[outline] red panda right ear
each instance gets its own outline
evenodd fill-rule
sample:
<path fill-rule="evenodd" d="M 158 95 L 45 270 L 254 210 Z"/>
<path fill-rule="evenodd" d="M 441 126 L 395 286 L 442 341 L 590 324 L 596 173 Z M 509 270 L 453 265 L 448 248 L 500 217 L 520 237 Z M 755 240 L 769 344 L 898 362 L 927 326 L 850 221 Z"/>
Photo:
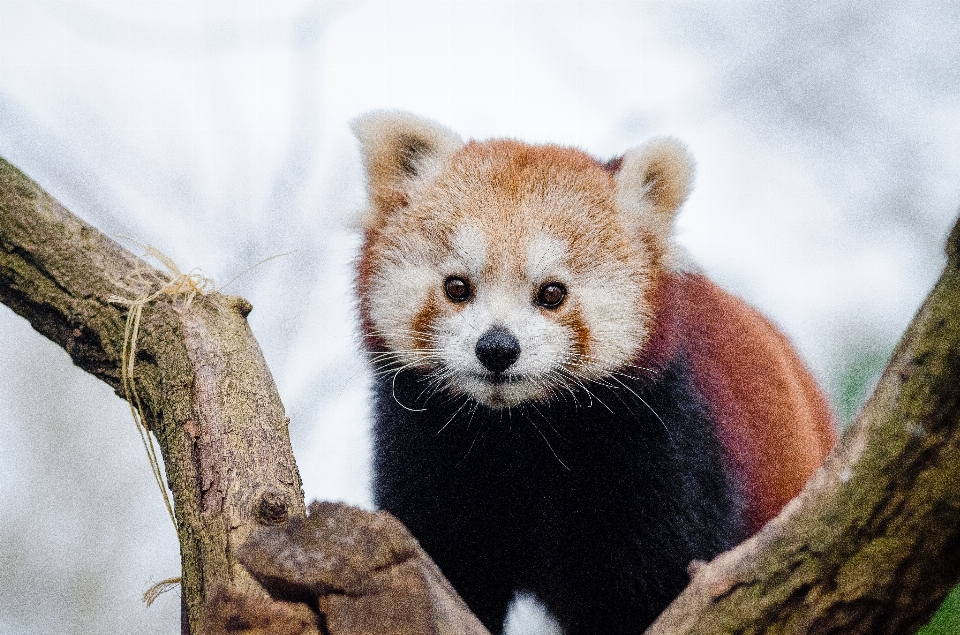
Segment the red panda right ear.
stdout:
<path fill-rule="evenodd" d="M 669 242 L 672 232 L 675 215 L 690 193 L 694 174 L 694 162 L 684 144 L 673 138 L 666 137 L 653 139 L 627 152 L 620 163 L 616 175 L 616 182 L 618 203 L 631 229 L 643 229 L 652 233 L 665 243 Z"/>
<path fill-rule="evenodd" d="M 464 145 L 457 134 L 434 121 L 399 110 L 378 110 L 361 115 L 352 122 L 352 129 L 361 144 L 366 166 L 369 206 L 363 220 L 364 228 L 380 226 L 394 209 L 406 205 L 417 191 L 439 174 L 445 161 Z"/>

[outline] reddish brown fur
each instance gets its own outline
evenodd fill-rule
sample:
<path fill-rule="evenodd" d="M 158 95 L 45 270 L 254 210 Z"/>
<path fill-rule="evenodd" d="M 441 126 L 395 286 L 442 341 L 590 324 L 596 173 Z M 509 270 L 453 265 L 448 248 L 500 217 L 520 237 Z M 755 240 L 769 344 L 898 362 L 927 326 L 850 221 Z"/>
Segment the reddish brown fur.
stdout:
<path fill-rule="evenodd" d="M 364 301 L 370 292 L 370 282 L 373 272 L 373 259 L 371 254 L 372 236 L 375 232 L 368 229 L 365 233 L 363 244 L 357 263 L 357 273 L 356 278 L 357 296 L 360 302 L 359 308 L 361 332 L 364 338 L 364 344 L 370 351 L 379 352 L 386 349 L 382 336 L 377 333 Z"/>
<path fill-rule="evenodd" d="M 580 311 L 575 308 L 561 316 L 558 320 L 559 323 L 566 327 L 573 333 L 574 337 L 571 347 L 574 354 L 583 358 L 589 357 L 590 353 L 591 332 L 589 326 L 584 319 Z M 550 309 L 543 309 L 544 313 Z"/>
<path fill-rule="evenodd" d="M 748 528 L 752 534 L 780 511 L 800 490 L 834 445 L 836 433 L 828 403 L 785 337 L 757 312 L 738 299 L 726 293 L 701 275 L 665 275 L 657 294 L 657 327 L 638 364 L 658 368 L 679 351 L 687 354 L 696 382 L 710 407 L 732 470 L 745 490 Z"/>
<path fill-rule="evenodd" d="M 417 348 L 422 349 L 432 348 L 432 344 L 428 335 L 431 331 L 431 324 L 440 314 L 440 310 L 437 305 L 438 298 L 432 293 L 428 298 L 420 312 L 416 316 L 411 325 L 411 329 L 414 334 L 413 339 Z"/>
<path fill-rule="evenodd" d="M 564 238 L 571 269 L 589 271 L 599 263 L 616 264 L 619 273 L 637 293 L 639 318 L 654 325 L 646 341 L 636 341 L 639 352 L 635 362 L 639 367 L 662 368 L 678 353 L 687 355 L 698 389 L 709 406 L 733 473 L 744 489 L 750 532 L 758 529 L 797 494 L 835 442 L 835 432 L 827 402 L 787 340 L 758 313 L 701 276 L 665 272 L 666 238 L 645 227 L 627 233 L 616 198 L 617 176 L 623 157 L 603 164 L 581 151 L 555 146 L 532 146 L 510 140 L 470 142 L 445 159 L 444 169 L 411 199 L 402 189 L 402 175 L 384 164 L 371 165 L 372 204 L 377 221 L 368 227 L 357 274 L 364 334 L 374 334 L 367 302 L 377 290 L 369 287 L 378 268 L 393 266 L 385 255 L 416 238 L 436 246 L 449 243 L 453 232 L 463 225 L 479 225 L 486 239 L 487 255 L 482 279 L 524 278 L 522 253 L 535 235 L 543 233 Z M 594 334 L 573 299 L 550 315 L 572 333 L 574 354 L 590 356 Z M 445 302 L 438 287 L 408 325 L 415 331 L 431 333 L 430 323 L 443 314 L 463 307 Z M 687 184 L 661 179 L 674 189 L 654 192 L 679 206 L 686 191 Z M 382 350 L 386 344 L 378 334 L 367 343 L 372 350 Z M 661 161 L 652 170 L 669 171 L 680 168 Z M 415 338 L 415 346 L 430 346 L 424 338 Z"/>
<path fill-rule="evenodd" d="M 487 240 L 487 259 L 481 277 L 485 280 L 504 278 L 523 280 L 524 255 L 531 240 L 542 235 L 562 237 L 566 247 L 566 265 L 573 271 L 590 271 L 597 262 L 618 263 L 621 274 L 640 294 L 647 291 L 665 250 L 652 234 L 629 235 L 625 230 L 615 199 L 615 176 L 586 152 L 551 145 L 533 146 L 510 140 L 470 142 L 447 159 L 443 171 L 409 203 L 398 195 L 382 195 L 372 197 L 377 222 L 369 226 L 360 261 L 358 281 L 361 315 L 366 332 L 372 330 L 369 309 L 371 275 L 380 268 L 393 266 L 384 254 L 416 237 L 432 242 L 441 254 L 456 230 L 465 225 L 480 226 Z M 575 311 L 577 305 L 571 301 L 552 313 L 557 321 L 571 326 L 579 355 L 589 355 L 593 347 L 590 328 Z M 441 301 L 435 309 L 420 313 L 412 329 L 429 332 L 428 319 L 457 308 Z M 371 175 L 371 181 L 392 182 L 393 176 L 378 171 Z"/>
<path fill-rule="evenodd" d="M 588 154 L 574 149 L 548 145 L 534 146 L 511 140 L 494 140 L 484 142 L 471 141 L 451 158 L 445 172 L 426 192 L 428 199 L 432 195 L 455 199 L 456 205 L 444 206 L 439 218 L 431 205 L 416 209 L 408 207 L 404 196 L 395 192 L 390 196 L 380 196 L 373 201 L 379 222 L 369 229 L 361 262 L 367 266 L 383 245 L 411 233 L 438 233 L 438 239 L 447 239 L 449 232 L 467 222 L 485 221 L 493 226 L 487 236 L 518 237 L 533 229 L 564 237 L 569 243 L 571 252 L 586 268 L 599 256 L 624 260 L 635 258 L 635 240 L 625 240 L 614 203 L 614 174 Z M 575 210 L 539 207 L 534 210 L 520 210 L 516 206 L 525 199 L 538 198 L 547 192 L 547 183 L 551 192 L 565 190 L 582 198 L 584 211 L 589 212 L 589 223 L 575 222 Z M 500 263 L 511 261 L 517 247 L 517 240 L 492 240 L 491 245 L 496 248 L 488 259 L 489 275 Z M 651 236 L 641 236 L 640 240 L 656 264 L 664 249 Z M 370 178 L 386 178 L 375 175 Z"/>
<path fill-rule="evenodd" d="M 614 174 L 619 170 L 622 165 L 623 161 L 623 156 L 619 156 L 601 164 L 602 167 L 607 171 Z"/>
<path fill-rule="evenodd" d="M 570 243 L 570 252 L 585 259 L 596 255 L 594 248 L 584 253 L 586 247 L 595 245 L 599 239 L 621 236 L 613 200 L 613 175 L 607 172 L 588 154 L 556 146 L 533 146 L 510 140 L 495 140 L 487 142 L 470 142 L 452 160 L 450 170 L 459 182 L 488 186 L 483 193 L 491 197 L 489 209 L 501 211 L 489 219 L 502 228 L 497 235 L 523 235 L 534 229 L 563 237 Z M 591 223 L 572 223 L 570 209 L 552 209 L 540 207 L 518 215 L 516 205 L 526 198 L 538 198 L 546 193 L 549 182 L 551 191 L 564 189 L 583 198 L 584 208 L 589 210 Z M 443 219 L 451 226 L 477 219 L 477 209 L 461 209 L 462 217 Z M 516 241 L 493 241 L 505 257 L 517 249 Z M 608 244 L 613 252 L 606 257 L 628 257 L 624 250 L 632 251 L 627 244 L 619 245 Z M 494 257 L 487 259 L 491 267 L 507 259 Z M 530 212 L 537 215 L 531 219 Z"/>

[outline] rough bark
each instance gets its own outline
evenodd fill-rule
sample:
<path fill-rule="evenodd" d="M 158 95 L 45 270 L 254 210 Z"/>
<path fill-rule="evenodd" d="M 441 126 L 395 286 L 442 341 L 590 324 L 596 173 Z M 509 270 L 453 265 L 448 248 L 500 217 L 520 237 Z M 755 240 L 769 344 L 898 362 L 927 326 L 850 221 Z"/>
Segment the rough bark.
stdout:
<path fill-rule="evenodd" d="M 405 611 L 407 616 L 389 624 L 393 633 L 483 633 L 418 545 L 392 517 L 322 505 L 305 521 L 300 482 L 290 448 L 282 405 L 245 318 L 251 307 L 244 300 L 214 294 L 197 298 L 188 311 L 163 297 L 145 309 L 135 376 L 143 404 L 143 416 L 159 441 L 178 517 L 187 621 L 194 632 L 201 632 L 201 607 L 208 599 L 207 626 L 211 632 L 262 632 L 342 635 L 370 631 Z M 960 291 L 960 222 L 949 237 L 947 269 L 904 336 L 872 399 L 802 494 L 754 538 L 698 569 L 690 586 L 651 627 L 649 633 L 910 633 L 926 621 L 960 575 Z M 9 164 L 0 159 L 0 300 L 28 319 L 38 331 L 63 347 L 78 366 L 107 382 L 122 396 L 120 356 L 127 308 L 110 302 L 111 296 L 135 296 L 163 285 L 165 277 L 68 212 Z M 131 271 L 142 271 L 147 283 L 132 281 Z M 277 597 L 271 599 L 246 568 Z"/>
<path fill-rule="evenodd" d="M 134 375 L 143 408 L 142 417 L 158 440 L 175 506 L 182 562 L 182 584 L 188 624 L 196 634 L 204 601 L 213 589 L 224 582 L 267 597 L 238 562 L 235 549 L 256 525 L 276 523 L 305 512 L 301 483 L 289 442 L 287 420 L 271 376 L 245 318 L 251 308 L 245 299 L 214 294 L 196 297 L 188 310 L 178 309 L 176 300 L 165 295 L 144 308 Z M 64 348 L 79 367 L 104 380 L 123 398 L 120 369 L 127 307 L 111 302 L 113 296 L 131 298 L 159 288 L 168 278 L 72 214 L 11 165 L 0 158 L 0 300 L 29 321 L 36 330 Z"/>
<path fill-rule="evenodd" d="M 182 300 L 162 295 L 144 308 L 134 374 L 145 422 L 158 440 L 174 501 L 181 552 L 185 632 L 349 635 L 362 632 L 487 634 L 413 538 L 392 516 L 318 504 L 311 518 L 303 521 L 305 511 L 301 483 L 289 442 L 283 407 L 266 364 L 245 319 L 252 307 L 245 299 L 213 293 L 196 297 L 187 309 Z M 73 215 L 10 164 L 0 158 L 0 301 L 30 321 L 36 330 L 64 348 L 78 366 L 109 384 L 121 398 L 127 398 L 121 376 L 121 354 L 128 308 L 110 298 L 132 298 L 154 292 L 170 281 L 167 274 L 155 269 Z M 308 603 L 272 599 L 241 562 L 261 576 L 263 541 L 281 541 L 293 548 L 289 528 L 302 529 L 295 535 L 314 539 L 292 557 L 306 557 L 315 544 L 320 562 L 347 563 L 326 573 L 329 586 Z M 283 588 L 262 577 L 274 594 Z M 255 535 L 244 553 L 240 547 Z M 324 576 L 323 568 L 309 569 Z"/>
<path fill-rule="evenodd" d="M 948 237 L 946 269 L 904 335 L 869 402 L 828 459 L 801 494 L 756 536 L 698 570 L 691 584 L 647 632 L 651 634 L 717 633 L 850 634 L 912 633 L 924 625 L 960 577 L 960 245 L 960 221 Z"/>
<path fill-rule="evenodd" d="M 363 635 L 371 632 L 380 635 L 489 635 L 429 557 L 399 521 L 387 512 L 370 513 L 340 504 L 313 502 L 307 519 L 293 518 L 283 526 L 258 529 L 241 549 L 240 560 L 284 607 L 286 602 L 303 602 L 317 610 L 327 633 L 339 635 Z M 210 622 L 219 625 L 232 615 L 235 623 L 256 624 L 274 611 L 270 607 L 252 606 L 234 594 L 232 612 L 218 608 L 220 614 Z"/>

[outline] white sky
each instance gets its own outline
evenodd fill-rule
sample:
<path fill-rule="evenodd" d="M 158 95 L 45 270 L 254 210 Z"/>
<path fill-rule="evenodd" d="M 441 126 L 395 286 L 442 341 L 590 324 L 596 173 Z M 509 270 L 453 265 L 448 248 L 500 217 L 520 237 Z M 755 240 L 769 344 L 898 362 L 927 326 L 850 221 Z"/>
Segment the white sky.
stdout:
<path fill-rule="evenodd" d="M 575 145 L 606 158 L 659 133 L 687 141 L 698 162 L 697 186 L 679 222 L 680 239 L 714 278 L 766 312 L 787 332 L 831 392 L 853 354 L 892 346 L 938 275 L 944 238 L 960 201 L 960 21 L 957 10 L 934 2 L 895 6 L 857 2 L 327 2 L 205 1 L 23 2 L 0 0 L 0 155 L 14 163 L 75 212 L 108 233 L 131 236 L 164 250 L 185 269 L 199 267 L 222 282 L 266 256 L 298 249 L 255 270 L 230 287 L 253 301 L 252 322 L 292 419 L 291 433 L 308 496 L 369 505 L 367 375 L 357 353 L 350 284 L 357 237 L 349 228 L 363 200 L 359 156 L 347 122 L 370 108 L 403 108 L 437 119 L 468 137 L 506 136 Z M 0 632 L 174 632 L 180 606 L 172 593 L 145 610 L 137 598 L 149 584 L 178 573 L 177 547 L 124 405 L 6 309 L 0 309 L 0 377 L 0 458 Z M 63 598 L 62 608 L 50 610 L 50 597 Z"/>

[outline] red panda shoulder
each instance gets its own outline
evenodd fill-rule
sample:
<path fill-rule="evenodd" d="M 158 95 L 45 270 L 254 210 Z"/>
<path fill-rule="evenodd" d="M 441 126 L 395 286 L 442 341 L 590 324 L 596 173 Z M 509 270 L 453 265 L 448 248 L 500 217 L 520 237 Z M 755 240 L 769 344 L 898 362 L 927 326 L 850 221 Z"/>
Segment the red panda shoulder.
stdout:
<path fill-rule="evenodd" d="M 811 474 L 823 461 L 835 442 L 835 425 L 826 399 L 785 336 L 757 311 L 701 275 L 665 273 L 652 298 L 655 326 L 637 365 L 657 368 L 681 353 L 688 359 L 695 388 L 705 401 L 728 460 L 728 468 L 741 487 L 745 499 L 748 531 L 756 531 L 800 491 Z"/>

